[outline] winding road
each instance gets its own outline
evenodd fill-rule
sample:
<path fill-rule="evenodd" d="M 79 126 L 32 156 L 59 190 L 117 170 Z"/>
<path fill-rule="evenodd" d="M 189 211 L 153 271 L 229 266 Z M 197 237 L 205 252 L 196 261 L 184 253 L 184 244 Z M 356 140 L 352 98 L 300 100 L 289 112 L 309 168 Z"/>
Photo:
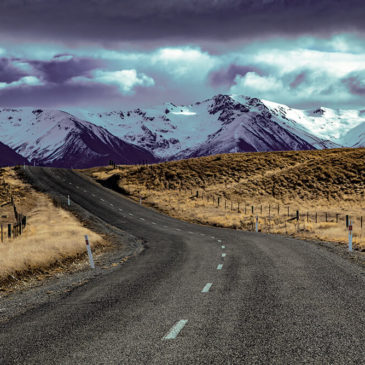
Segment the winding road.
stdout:
<path fill-rule="evenodd" d="M 52 194 L 71 195 L 73 202 L 109 224 L 145 241 L 147 249 L 113 271 L 97 277 L 54 302 L 35 308 L 0 325 L 0 364 L 302 364 L 364 364 L 365 322 L 365 272 L 363 268 L 317 244 L 278 236 L 201 226 L 179 221 L 139 205 L 75 172 L 68 170 L 33 167 L 26 170 L 28 175 Z"/>

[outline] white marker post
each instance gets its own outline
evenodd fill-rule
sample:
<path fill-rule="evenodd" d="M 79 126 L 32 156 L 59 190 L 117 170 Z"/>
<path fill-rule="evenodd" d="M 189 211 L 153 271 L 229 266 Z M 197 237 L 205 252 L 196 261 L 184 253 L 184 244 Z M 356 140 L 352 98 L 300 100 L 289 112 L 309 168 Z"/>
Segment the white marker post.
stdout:
<path fill-rule="evenodd" d="M 140 196 L 140 205 L 142 205 L 142 198 Z"/>
<path fill-rule="evenodd" d="M 68 206 L 70 206 L 70 196 L 68 194 Z"/>
<path fill-rule="evenodd" d="M 352 223 L 351 220 L 348 228 L 349 232 L 349 244 L 348 248 L 349 252 L 352 252 Z"/>
<path fill-rule="evenodd" d="M 258 216 L 256 216 L 256 232 L 258 232 Z"/>
<path fill-rule="evenodd" d="M 91 249 L 89 242 L 88 235 L 85 235 L 86 246 L 89 258 L 90 265 L 92 269 L 96 269 L 95 268 L 94 262 Z"/>

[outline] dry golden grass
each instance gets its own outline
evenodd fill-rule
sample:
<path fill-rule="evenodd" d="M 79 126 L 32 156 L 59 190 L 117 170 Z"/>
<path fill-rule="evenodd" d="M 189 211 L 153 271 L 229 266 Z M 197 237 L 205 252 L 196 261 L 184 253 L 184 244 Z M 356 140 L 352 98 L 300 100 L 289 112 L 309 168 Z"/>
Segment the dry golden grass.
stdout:
<path fill-rule="evenodd" d="M 106 244 L 99 235 L 85 228 L 71 213 L 56 207 L 48 197 L 34 190 L 28 185 L 18 179 L 13 169 L 2 169 L 1 173 L 9 187 L 19 211 L 28 216 L 27 225 L 22 235 L 14 239 L 5 239 L 2 244 L 0 240 L 0 283 L 5 284 L 13 278 L 17 278 L 54 267 L 72 258 L 82 256 L 86 251 L 84 235 L 88 234 L 92 247 L 102 244 Z"/>
<path fill-rule="evenodd" d="M 364 233 L 360 226 L 360 217 L 364 215 L 364 230 L 365 228 L 365 203 L 364 199 L 365 177 L 365 149 L 335 149 L 333 150 L 226 154 L 145 166 L 122 166 L 116 169 L 109 167 L 102 167 L 86 170 L 87 174 L 109 186 L 135 199 L 142 197 L 145 203 L 175 217 L 193 222 L 240 229 L 252 229 L 256 214 L 260 217 L 260 228 L 267 232 L 289 234 L 301 237 L 347 242 L 348 234 L 344 221 L 346 215 L 350 215 L 354 223 L 354 244 L 365 249 Z M 297 210 L 301 213 L 300 221 L 290 220 Z M 221 205 L 216 204 L 219 196 Z M 254 215 L 250 207 L 254 205 Z M 326 212 L 328 222 L 324 222 Z M 317 212 L 317 224 L 314 220 Z M 338 223 L 335 222 L 338 213 Z"/>

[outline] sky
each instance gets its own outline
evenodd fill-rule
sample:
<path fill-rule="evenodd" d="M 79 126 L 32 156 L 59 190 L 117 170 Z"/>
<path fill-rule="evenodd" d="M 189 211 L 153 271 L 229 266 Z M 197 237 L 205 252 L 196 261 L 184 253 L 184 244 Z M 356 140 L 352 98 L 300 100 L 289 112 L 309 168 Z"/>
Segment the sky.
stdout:
<path fill-rule="evenodd" d="M 154 106 L 165 103 L 188 104 L 206 99 L 218 94 L 240 94 L 262 98 L 298 108 L 315 108 L 322 106 L 337 108 L 364 108 L 365 85 L 365 4 L 362 0 L 98 0 L 0 0 L 0 105 L 10 107 L 26 106 L 65 109 L 79 108 L 104 110 Z"/>

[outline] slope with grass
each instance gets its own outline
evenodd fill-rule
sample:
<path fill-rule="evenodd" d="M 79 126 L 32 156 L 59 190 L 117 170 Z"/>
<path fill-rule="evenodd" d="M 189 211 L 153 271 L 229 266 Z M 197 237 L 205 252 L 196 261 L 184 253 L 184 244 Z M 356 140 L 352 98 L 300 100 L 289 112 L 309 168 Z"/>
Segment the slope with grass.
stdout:
<path fill-rule="evenodd" d="M 27 216 L 27 225 L 22 235 L 9 240 L 4 234 L 4 242 L 0 242 L 0 289 L 13 283 L 19 279 L 36 274 L 47 273 L 50 269 L 61 266 L 72 259 L 85 257 L 85 244 L 82 238 L 85 234 L 89 235 L 92 246 L 108 244 L 102 237 L 83 226 L 81 222 L 70 213 L 56 206 L 48 196 L 37 191 L 20 179 L 13 168 L 0 169 L 0 176 L 3 181 L 0 191 L 0 204 L 5 206 L 0 208 L 0 214 L 9 211 L 8 203 L 12 196 L 19 212 Z M 7 218 L 3 218 L 1 222 L 14 224 L 14 217 L 6 214 Z"/>
<path fill-rule="evenodd" d="M 365 245 L 362 227 L 360 227 L 361 217 L 365 212 L 364 194 L 365 184 L 365 149 L 334 149 L 334 150 L 228 154 L 143 166 L 123 166 L 116 170 L 108 167 L 91 169 L 86 172 L 104 184 L 136 199 L 142 198 L 145 203 L 175 217 L 195 222 L 244 229 L 252 229 L 253 218 L 259 214 L 260 226 L 271 232 L 295 234 L 304 237 L 346 241 L 347 235 L 343 220 L 346 215 L 352 216 L 355 221 L 355 242 L 361 246 Z M 292 220 L 292 213 L 297 211 L 307 216 L 298 222 Z M 252 215 L 252 206 L 256 207 Z"/>

